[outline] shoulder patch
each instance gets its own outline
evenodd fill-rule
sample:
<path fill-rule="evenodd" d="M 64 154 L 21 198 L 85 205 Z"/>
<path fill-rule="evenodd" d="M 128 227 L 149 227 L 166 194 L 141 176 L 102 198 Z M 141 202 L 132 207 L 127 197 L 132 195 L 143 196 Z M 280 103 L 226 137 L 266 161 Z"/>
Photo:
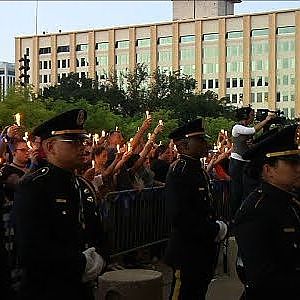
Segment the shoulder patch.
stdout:
<path fill-rule="evenodd" d="M 26 175 L 22 178 L 21 183 L 33 182 L 40 178 L 44 176 L 49 173 L 49 169 L 48 167 L 45 167 L 41 168 L 32 173 Z"/>
<path fill-rule="evenodd" d="M 186 161 L 181 159 L 178 159 L 178 160 L 174 162 L 171 166 L 171 168 L 172 172 L 179 175 L 184 173 L 184 172 L 186 165 Z"/>

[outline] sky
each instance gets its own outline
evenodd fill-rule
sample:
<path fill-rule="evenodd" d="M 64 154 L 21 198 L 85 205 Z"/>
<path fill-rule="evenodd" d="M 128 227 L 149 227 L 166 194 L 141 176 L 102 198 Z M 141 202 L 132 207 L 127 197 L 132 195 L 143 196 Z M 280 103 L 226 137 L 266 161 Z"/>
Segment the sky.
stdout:
<path fill-rule="evenodd" d="M 34 35 L 36 27 L 35 22 L 36 9 L 38 3 L 38 35 L 44 31 L 50 33 L 61 31 L 72 31 L 116 26 L 133 24 L 153 23 L 172 20 L 172 3 L 170 0 L 158 1 L 137 1 L 70 1 L 9 1 L 0 1 L 0 61 L 14 62 L 14 36 Z M 235 14 L 252 13 L 256 12 L 295 8 L 300 8 L 300 1 L 288 1 L 284 0 L 278 1 L 259 1 L 245 0 L 241 3 L 235 5 Z"/>

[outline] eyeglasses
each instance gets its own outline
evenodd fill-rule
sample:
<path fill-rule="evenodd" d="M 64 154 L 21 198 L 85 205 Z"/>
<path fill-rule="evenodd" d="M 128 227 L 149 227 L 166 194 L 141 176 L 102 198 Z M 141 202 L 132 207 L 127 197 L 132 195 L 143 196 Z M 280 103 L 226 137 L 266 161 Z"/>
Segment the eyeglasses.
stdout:
<path fill-rule="evenodd" d="M 79 140 L 63 139 L 57 139 L 57 141 L 70 143 L 71 144 L 75 146 L 86 146 L 88 144 L 86 140 Z"/>
<path fill-rule="evenodd" d="M 15 150 L 15 151 L 20 150 L 18 151 L 24 152 L 28 152 L 29 150 L 29 148 L 18 148 L 16 149 Z"/>

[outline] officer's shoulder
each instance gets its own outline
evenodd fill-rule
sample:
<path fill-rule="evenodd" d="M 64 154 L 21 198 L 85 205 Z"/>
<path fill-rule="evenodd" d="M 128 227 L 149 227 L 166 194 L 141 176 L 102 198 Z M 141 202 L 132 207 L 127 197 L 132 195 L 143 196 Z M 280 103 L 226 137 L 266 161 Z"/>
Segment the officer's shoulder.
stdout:
<path fill-rule="evenodd" d="M 170 172 L 173 174 L 177 175 L 181 175 L 185 173 L 187 168 L 187 162 L 183 159 L 180 158 L 171 164 L 170 168 Z"/>
<path fill-rule="evenodd" d="M 49 177 L 50 173 L 50 168 L 48 167 L 43 167 L 31 173 L 29 173 L 22 177 L 21 181 L 20 179 L 20 184 L 22 185 L 26 185 L 32 183 L 40 182 L 44 180 L 45 178 Z"/>
<path fill-rule="evenodd" d="M 263 192 L 261 188 L 256 188 L 255 190 L 251 192 L 247 198 L 245 199 L 240 208 L 240 210 L 256 210 L 256 211 L 264 208 L 266 201 L 267 198 L 265 193 Z"/>

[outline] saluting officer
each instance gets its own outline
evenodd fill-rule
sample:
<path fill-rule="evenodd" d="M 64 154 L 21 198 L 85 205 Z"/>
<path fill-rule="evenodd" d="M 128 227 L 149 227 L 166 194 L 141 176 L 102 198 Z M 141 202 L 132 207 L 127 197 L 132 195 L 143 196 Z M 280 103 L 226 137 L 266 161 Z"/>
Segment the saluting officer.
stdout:
<path fill-rule="evenodd" d="M 173 228 L 165 256 L 165 262 L 172 267 L 176 274 L 173 283 L 173 290 L 170 299 L 193 300 L 204 300 L 210 282 L 213 276 L 217 255 L 217 243 L 226 236 L 227 228 L 226 224 L 221 221 L 217 221 L 211 205 L 211 201 L 208 176 L 201 165 L 200 158 L 207 155 L 208 144 L 205 138 L 205 133 L 202 124 L 202 119 L 197 119 L 186 124 L 174 130 L 169 136 L 174 142 L 181 157 L 171 165 L 167 176 L 166 185 L 166 189 L 167 205 L 171 222 Z M 179 283 L 179 278 L 181 282 L 178 295 L 177 283 Z"/>
<path fill-rule="evenodd" d="M 261 180 L 262 185 L 249 195 L 236 213 L 234 228 L 240 255 L 244 264 L 246 279 L 246 300 L 253 300 L 271 299 L 276 300 L 283 299 L 288 300 L 299 299 L 300 291 L 300 205 L 299 196 L 296 192 L 300 187 L 300 130 L 296 124 L 274 132 L 263 139 L 244 154 L 245 159 L 251 159 L 252 175 L 257 174 Z"/>
<path fill-rule="evenodd" d="M 55 117 L 38 126 L 33 132 L 34 136 L 39 136 L 42 141 L 42 146 L 48 161 L 48 165 L 23 178 L 15 195 L 16 233 L 23 273 L 20 296 L 21 299 L 40 300 L 93 299 L 93 282 L 104 266 L 104 261 L 100 255 L 101 251 L 101 221 L 95 202 L 96 198 L 94 190 L 91 184 L 81 177 L 75 175 L 75 170 L 81 167 L 84 161 L 84 143 L 88 137 L 83 127 L 87 116 L 86 111 L 79 109 L 73 109 Z"/>

